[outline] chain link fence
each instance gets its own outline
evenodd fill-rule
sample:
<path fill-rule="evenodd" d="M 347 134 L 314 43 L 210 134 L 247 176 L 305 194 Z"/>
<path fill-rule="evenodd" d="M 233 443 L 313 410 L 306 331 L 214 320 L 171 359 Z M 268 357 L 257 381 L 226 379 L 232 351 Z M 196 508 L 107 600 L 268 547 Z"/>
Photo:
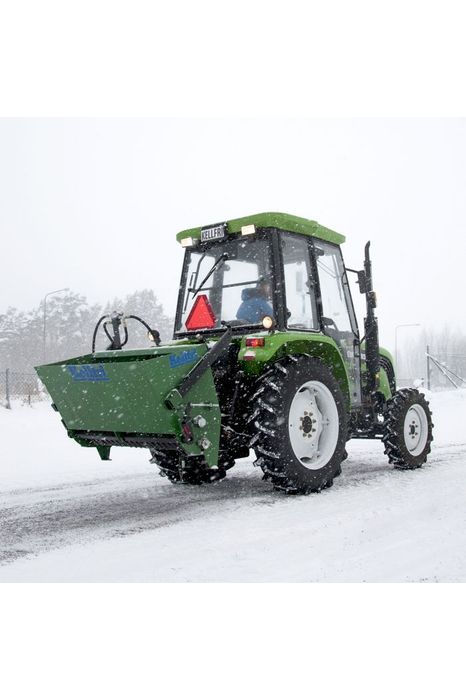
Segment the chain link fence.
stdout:
<path fill-rule="evenodd" d="M 0 404 L 9 409 L 11 405 L 12 400 L 20 400 L 24 403 L 30 404 L 34 401 L 39 400 L 43 394 L 36 374 L 23 371 L 17 371 L 7 368 L 5 369 L 0 369 Z"/>

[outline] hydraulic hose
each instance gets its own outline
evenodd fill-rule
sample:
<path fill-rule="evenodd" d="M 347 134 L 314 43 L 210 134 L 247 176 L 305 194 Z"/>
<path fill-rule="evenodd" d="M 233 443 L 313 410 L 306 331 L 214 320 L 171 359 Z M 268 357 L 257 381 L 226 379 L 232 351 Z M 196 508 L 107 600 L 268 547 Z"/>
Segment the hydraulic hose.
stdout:
<path fill-rule="evenodd" d="M 95 352 L 95 345 L 97 333 L 101 323 L 107 318 L 107 315 L 103 315 L 98 321 L 96 325 L 93 333 L 92 344 L 92 354 L 96 353 Z"/>
<path fill-rule="evenodd" d="M 154 343 L 158 346 L 161 344 L 159 331 L 152 328 L 141 318 L 135 315 L 129 315 L 121 318 L 124 326 L 124 339 L 119 348 L 114 349 L 119 349 L 126 345 L 128 341 L 128 331 L 124 321 L 131 318 L 141 323 L 146 329 L 146 330 L 152 334 Z M 115 338 L 111 336 L 107 328 L 107 324 L 109 323 L 109 316 L 104 314 L 98 321 L 93 332 L 92 343 L 92 354 L 94 354 L 97 334 L 100 326 L 103 321 L 103 328 L 106 335 L 113 345 Z"/>
<path fill-rule="evenodd" d="M 154 341 L 157 347 L 161 344 L 160 338 L 160 334 L 154 329 L 150 328 L 150 327 L 144 320 L 139 317 L 135 315 L 130 315 L 126 316 L 127 319 L 131 318 L 136 320 L 140 322 L 147 330 L 150 333 L 154 335 Z"/>

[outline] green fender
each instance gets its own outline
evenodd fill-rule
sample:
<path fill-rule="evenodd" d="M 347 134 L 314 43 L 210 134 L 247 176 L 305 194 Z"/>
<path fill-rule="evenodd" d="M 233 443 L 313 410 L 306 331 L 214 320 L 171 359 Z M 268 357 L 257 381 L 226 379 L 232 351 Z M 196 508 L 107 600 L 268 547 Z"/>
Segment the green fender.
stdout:
<path fill-rule="evenodd" d="M 382 366 L 380 369 L 380 378 L 379 391 L 381 391 L 387 401 L 392 395 L 392 391 L 387 373 Z M 394 361 L 392 355 L 384 348 L 380 346 L 379 351 L 380 356 L 389 362 L 393 371 L 394 380 L 396 384 L 396 382 Z"/>
<path fill-rule="evenodd" d="M 385 369 L 381 365 L 379 372 L 379 381 L 378 390 L 384 397 L 387 401 L 393 394 L 390 384 L 389 378 Z M 394 372 L 394 365 L 393 358 L 389 352 L 383 347 L 379 347 L 379 353 L 380 357 L 388 361 Z M 361 348 L 361 369 L 363 375 L 366 370 L 365 351 L 365 343 L 361 343 Z"/>
<path fill-rule="evenodd" d="M 274 362 L 289 355 L 295 355 L 306 354 L 321 359 L 325 365 L 329 367 L 339 383 L 349 408 L 350 402 L 348 372 L 339 349 L 335 342 L 332 338 L 316 332 L 276 332 L 272 333 L 261 333 L 247 336 L 247 338 L 264 338 L 264 347 L 246 347 L 246 338 L 242 339 L 240 350 L 238 358 L 246 374 L 250 376 L 260 376 L 264 371 L 264 366 Z"/>

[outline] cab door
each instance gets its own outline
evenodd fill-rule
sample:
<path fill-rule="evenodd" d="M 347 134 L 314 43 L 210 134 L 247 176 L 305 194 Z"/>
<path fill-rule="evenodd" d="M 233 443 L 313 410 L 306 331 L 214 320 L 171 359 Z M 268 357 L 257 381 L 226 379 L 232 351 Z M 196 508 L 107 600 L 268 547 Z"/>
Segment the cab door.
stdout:
<path fill-rule="evenodd" d="M 318 305 L 321 315 L 321 326 L 324 333 L 334 339 L 340 350 L 348 371 L 350 386 L 351 405 L 357 405 L 361 403 L 360 341 L 358 328 L 347 277 L 340 248 L 336 245 L 317 240 L 314 246 L 316 264 L 319 282 Z"/>
<path fill-rule="evenodd" d="M 305 236 L 288 233 L 281 235 L 281 241 L 285 294 L 285 309 L 286 325 L 287 329 L 320 330 L 317 309 L 315 289 L 316 285 L 315 275 L 312 263 L 311 252 L 311 239 Z"/>

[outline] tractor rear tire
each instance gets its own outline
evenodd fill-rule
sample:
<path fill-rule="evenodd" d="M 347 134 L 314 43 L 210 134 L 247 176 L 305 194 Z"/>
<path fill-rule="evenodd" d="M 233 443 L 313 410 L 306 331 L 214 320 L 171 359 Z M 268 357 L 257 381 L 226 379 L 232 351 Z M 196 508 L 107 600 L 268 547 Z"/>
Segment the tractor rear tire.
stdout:
<path fill-rule="evenodd" d="M 389 461 L 395 468 L 407 470 L 419 468 L 426 462 L 427 456 L 431 450 L 431 443 L 433 439 L 432 428 L 433 428 L 432 417 L 428 402 L 423 394 L 416 389 L 405 388 L 396 391 L 392 398 L 388 400 L 385 415 L 382 438 Z"/>
<path fill-rule="evenodd" d="M 160 474 L 168 479 L 172 483 L 176 484 L 197 485 L 207 484 L 224 479 L 226 476 L 226 471 L 234 466 L 234 460 L 223 456 L 220 456 L 218 469 L 212 469 L 208 467 L 202 457 L 194 457 L 186 458 L 184 468 L 180 468 L 180 461 L 178 457 L 157 451 L 151 450 L 152 457 L 151 461 L 159 466 Z"/>
<path fill-rule="evenodd" d="M 341 473 L 341 463 L 344 459 L 347 434 L 347 417 L 344 398 L 339 384 L 327 366 L 317 359 L 304 355 L 288 357 L 275 363 L 272 369 L 263 376 L 253 399 L 253 410 L 250 420 L 250 430 L 253 436 L 250 445 L 255 451 L 257 458 L 256 463 L 264 473 L 264 478 L 271 481 L 275 488 L 290 494 L 306 494 L 319 491 L 332 485 L 333 479 Z"/>

